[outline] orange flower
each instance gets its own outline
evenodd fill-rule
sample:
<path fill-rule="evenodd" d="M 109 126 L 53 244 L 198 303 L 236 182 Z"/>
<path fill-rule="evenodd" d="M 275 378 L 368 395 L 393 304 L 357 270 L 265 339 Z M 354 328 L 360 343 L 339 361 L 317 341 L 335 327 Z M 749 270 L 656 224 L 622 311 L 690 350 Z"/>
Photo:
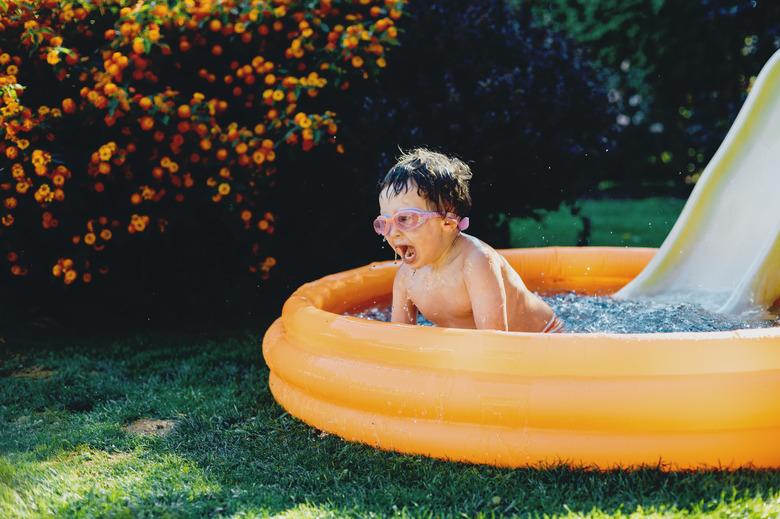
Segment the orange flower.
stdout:
<path fill-rule="evenodd" d="M 77 276 L 77 272 L 73 270 L 67 270 L 64 276 L 64 280 L 65 284 L 69 285 L 73 283 L 74 282 Z"/>
<path fill-rule="evenodd" d="M 84 243 L 88 245 L 92 245 L 96 242 L 96 237 L 94 233 L 87 233 L 84 237 Z"/>
<path fill-rule="evenodd" d="M 69 98 L 65 98 L 62 102 L 62 107 L 64 112 L 68 114 L 70 114 L 74 113 L 76 109 L 76 105 L 73 99 Z"/>
<path fill-rule="evenodd" d="M 100 237 L 105 241 L 109 241 L 112 237 L 112 232 L 108 229 L 103 229 L 100 233 Z"/>
<path fill-rule="evenodd" d="M 180 118 L 185 119 L 190 117 L 191 115 L 191 110 L 189 106 L 187 105 L 182 105 L 178 107 L 177 113 Z"/>
<path fill-rule="evenodd" d="M 137 37 L 133 40 L 132 48 L 133 50 L 136 54 L 144 54 L 145 52 L 145 43 L 143 38 Z"/>
<path fill-rule="evenodd" d="M 154 121 L 153 117 L 145 116 L 140 119 L 140 125 L 142 129 L 146 131 L 151 130 L 154 126 Z"/>
<path fill-rule="evenodd" d="M 225 196 L 229 194 L 231 189 L 230 185 L 226 183 L 223 183 L 219 184 L 218 189 L 219 194 Z"/>
<path fill-rule="evenodd" d="M 246 222 L 247 221 L 248 221 L 251 219 L 252 215 L 251 211 L 247 210 L 243 210 L 241 213 L 241 219 Z"/>

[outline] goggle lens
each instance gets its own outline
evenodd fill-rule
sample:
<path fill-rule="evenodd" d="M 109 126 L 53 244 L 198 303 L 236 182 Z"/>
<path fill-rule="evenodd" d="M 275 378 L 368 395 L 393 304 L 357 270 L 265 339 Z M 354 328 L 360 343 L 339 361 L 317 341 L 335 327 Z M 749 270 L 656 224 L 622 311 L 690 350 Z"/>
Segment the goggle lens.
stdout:
<path fill-rule="evenodd" d="M 399 213 L 395 215 L 395 219 L 400 229 L 405 231 L 412 230 L 420 224 L 422 217 L 416 213 L 411 212 L 407 213 Z"/>
<path fill-rule="evenodd" d="M 419 226 L 423 223 L 424 219 L 423 215 L 418 214 L 414 212 L 399 212 L 391 218 L 380 216 L 373 221 L 373 227 L 376 233 L 381 235 L 385 235 L 390 225 L 393 220 L 400 230 L 405 231 L 412 230 Z"/>

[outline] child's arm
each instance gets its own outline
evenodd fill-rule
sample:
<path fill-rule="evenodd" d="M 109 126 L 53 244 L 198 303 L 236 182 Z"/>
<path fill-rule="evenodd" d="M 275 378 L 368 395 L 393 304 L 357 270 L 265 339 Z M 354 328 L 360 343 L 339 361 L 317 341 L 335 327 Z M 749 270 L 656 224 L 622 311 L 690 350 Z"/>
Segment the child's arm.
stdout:
<path fill-rule="evenodd" d="M 494 329 L 508 331 L 506 292 L 501 272 L 501 267 L 488 253 L 479 250 L 473 252 L 465 259 L 464 272 L 464 278 L 471 302 L 474 321 L 477 329 Z"/>
<path fill-rule="evenodd" d="M 391 322 L 410 324 L 416 324 L 417 316 L 417 309 L 409 298 L 406 286 L 406 273 L 400 268 L 396 274 L 393 286 L 392 311 Z"/>

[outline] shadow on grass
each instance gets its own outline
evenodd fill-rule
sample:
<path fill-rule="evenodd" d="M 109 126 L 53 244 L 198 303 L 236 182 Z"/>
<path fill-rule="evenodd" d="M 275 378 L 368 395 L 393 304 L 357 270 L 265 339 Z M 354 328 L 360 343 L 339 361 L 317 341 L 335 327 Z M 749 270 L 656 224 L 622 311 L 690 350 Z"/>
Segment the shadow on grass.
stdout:
<path fill-rule="evenodd" d="M 0 422 L 7 424 L 0 438 L 0 509 L 4 516 L 43 512 L 58 515 L 97 515 L 122 512 L 132 515 L 174 514 L 183 516 L 288 514 L 297 516 L 476 515 L 621 513 L 710 512 L 743 515 L 780 513 L 780 471 L 737 470 L 670 473 L 654 468 L 602 472 L 558 466 L 547 469 L 506 469 L 447 462 L 380 451 L 363 445 L 349 443 L 306 426 L 290 416 L 275 403 L 267 387 L 268 371 L 261 359 L 259 334 L 246 333 L 215 338 L 177 334 L 43 348 L 7 359 L 0 367 Z M 177 424 L 168 436 L 152 437 L 129 434 L 123 427 L 137 418 L 173 419 Z M 34 365 L 54 371 L 48 378 L 10 377 L 10 373 Z M 70 404 L 81 393 L 91 406 L 74 410 Z"/>

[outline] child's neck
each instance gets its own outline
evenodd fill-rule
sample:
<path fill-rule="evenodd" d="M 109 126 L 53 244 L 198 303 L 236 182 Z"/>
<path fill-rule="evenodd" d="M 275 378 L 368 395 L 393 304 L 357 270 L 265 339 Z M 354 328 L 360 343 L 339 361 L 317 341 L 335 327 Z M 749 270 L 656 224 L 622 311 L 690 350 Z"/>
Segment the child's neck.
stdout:
<path fill-rule="evenodd" d="M 435 261 L 430 264 L 431 270 L 436 271 L 446 266 L 453 260 L 456 255 L 456 245 L 461 237 L 461 233 L 457 233 L 445 249 Z"/>

